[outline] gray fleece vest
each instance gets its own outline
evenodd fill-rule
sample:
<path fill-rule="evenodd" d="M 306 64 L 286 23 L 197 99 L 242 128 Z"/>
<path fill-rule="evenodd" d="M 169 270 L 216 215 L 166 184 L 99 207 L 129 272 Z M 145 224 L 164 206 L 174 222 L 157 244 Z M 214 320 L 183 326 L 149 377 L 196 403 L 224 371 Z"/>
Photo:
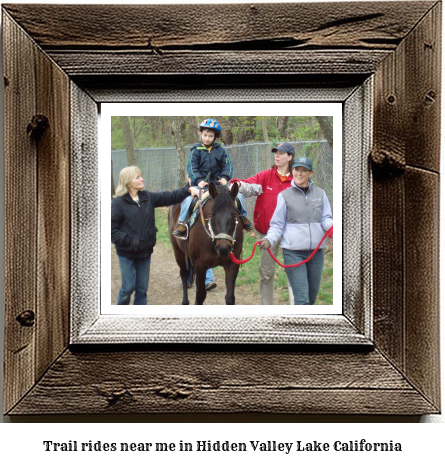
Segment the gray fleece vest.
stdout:
<path fill-rule="evenodd" d="M 306 195 L 300 189 L 293 187 L 286 189 L 282 193 L 287 206 L 287 216 L 286 220 L 288 224 L 302 224 L 317 223 L 322 221 L 322 209 L 324 190 L 311 184 Z"/>

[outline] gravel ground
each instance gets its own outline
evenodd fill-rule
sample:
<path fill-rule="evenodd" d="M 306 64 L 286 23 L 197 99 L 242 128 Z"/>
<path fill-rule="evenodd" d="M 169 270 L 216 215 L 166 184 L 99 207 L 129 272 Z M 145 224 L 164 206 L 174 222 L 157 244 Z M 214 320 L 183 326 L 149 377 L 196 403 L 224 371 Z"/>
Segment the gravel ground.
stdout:
<path fill-rule="evenodd" d="M 147 297 L 147 305 L 180 305 L 182 301 L 182 285 L 179 273 L 179 269 L 174 257 L 173 251 L 158 243 L 155 247 L 151 262 L 150 270 L 149 287 Z M 225 294 L 226 292 L 223 272 L 219 276 L 215 276 L 216 288 L 208 292 L 204 305 L 225 305 Z M 113 304 L 117 301 L 117 297 L 121 283 L 118 259 L 113 244 L 111 250 L 112 281 L 111 286 L 111 301 Z M 235 291 L 236 305 L 259 305 L 259 295 L 255 296 L 252 293 L 238 287 Z M 189 290 L 189 299 L 191 303 L 195 301 L 195 296 L 196 288 L 194 284 Z"/>

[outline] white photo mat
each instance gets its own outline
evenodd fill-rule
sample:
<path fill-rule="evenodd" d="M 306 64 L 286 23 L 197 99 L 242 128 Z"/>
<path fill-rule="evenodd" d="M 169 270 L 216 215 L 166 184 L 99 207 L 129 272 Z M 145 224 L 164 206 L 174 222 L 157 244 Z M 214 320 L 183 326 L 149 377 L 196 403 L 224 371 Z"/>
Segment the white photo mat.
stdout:
<path fill-rule="evenodd" d="M 257 305 L 205 305 L 198 309 L 194 304 L 187 310 L 180 304 L 182 297 L 178 268 L 178 305 L 150 305 L 133 307 L 127 306 L 118 306 L 111 302 L 111 265 L 110 244 L 111 233 L 110 172 L 111 140 L 111 116 L 179 116 L 202 115 L 204 107 L 203 103 L 132 103 L 102 104 L 99 128 L 99 171 L 101 206 L 100 218 L 101 242 L 100 259 L 101 279 L 100 306 L 102 315 L 117 315 L 128 316 L 141 315 L 157 317 L 177 317 L 272 316 L 281 316 L 342 315 L 342 233 L 342 215 L 342 169 L 343 111 L 341 103 L 252 103 L 244 102 L 240 103 L 211 103 L 212 114 L 240 116 L 250 115 L 313 116 L 333 116 L 333 208 L 335 212 L 333 278 L 333 305 L 313 305 L 308 313 L 307 306 L 291 306 L 281 305 L 265 306 Z M 188 290 L 191 304 L 195 299 L 195 288 Z M 250 256 L 251 251 L 245 251 L 245 257 Z M 150 300 L 150 284 L 149 282 L 148 304 Z M 234 293 L 241 291 L 236 288 Z"/>

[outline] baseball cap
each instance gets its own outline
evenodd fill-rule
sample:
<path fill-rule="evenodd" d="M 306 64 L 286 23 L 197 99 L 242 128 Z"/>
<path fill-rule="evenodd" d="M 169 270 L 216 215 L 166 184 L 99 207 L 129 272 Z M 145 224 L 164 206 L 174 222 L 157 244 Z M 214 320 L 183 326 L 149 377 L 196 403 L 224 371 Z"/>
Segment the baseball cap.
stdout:
<path fill-rule="evenodd" d="M 281 152 L 285 152 L 291 155 L 295 156 L 295 149 L 293 145 L 287 142 L 283 142 L 279 144 L 278 145 L 278 146 L 272 149 L 272 152 L 280 151 Z"/>
<path fill-rule="evenodd" d="M 303 167 L 309 170 L 310 171 L 314 170 L 313 169 L 312 161 L 307 157 L 300 157 L 296 159 L 292 166 L 292 168 L 299 167 Z"/>

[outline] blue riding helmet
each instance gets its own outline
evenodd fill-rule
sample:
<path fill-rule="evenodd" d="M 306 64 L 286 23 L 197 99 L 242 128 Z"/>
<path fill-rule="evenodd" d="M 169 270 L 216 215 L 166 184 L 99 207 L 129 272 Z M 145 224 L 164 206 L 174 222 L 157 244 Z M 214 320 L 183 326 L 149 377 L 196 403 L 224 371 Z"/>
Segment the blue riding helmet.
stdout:
<path fill-rule="evenodd" d="M 201 132 L 204 129 L 209 129 L 215 131 L 216 137 L 220 136 L 221 131 L 221 127 L 220 123 L 216 120 L 208 118 L 202 121 L 199 127 Z"/>

